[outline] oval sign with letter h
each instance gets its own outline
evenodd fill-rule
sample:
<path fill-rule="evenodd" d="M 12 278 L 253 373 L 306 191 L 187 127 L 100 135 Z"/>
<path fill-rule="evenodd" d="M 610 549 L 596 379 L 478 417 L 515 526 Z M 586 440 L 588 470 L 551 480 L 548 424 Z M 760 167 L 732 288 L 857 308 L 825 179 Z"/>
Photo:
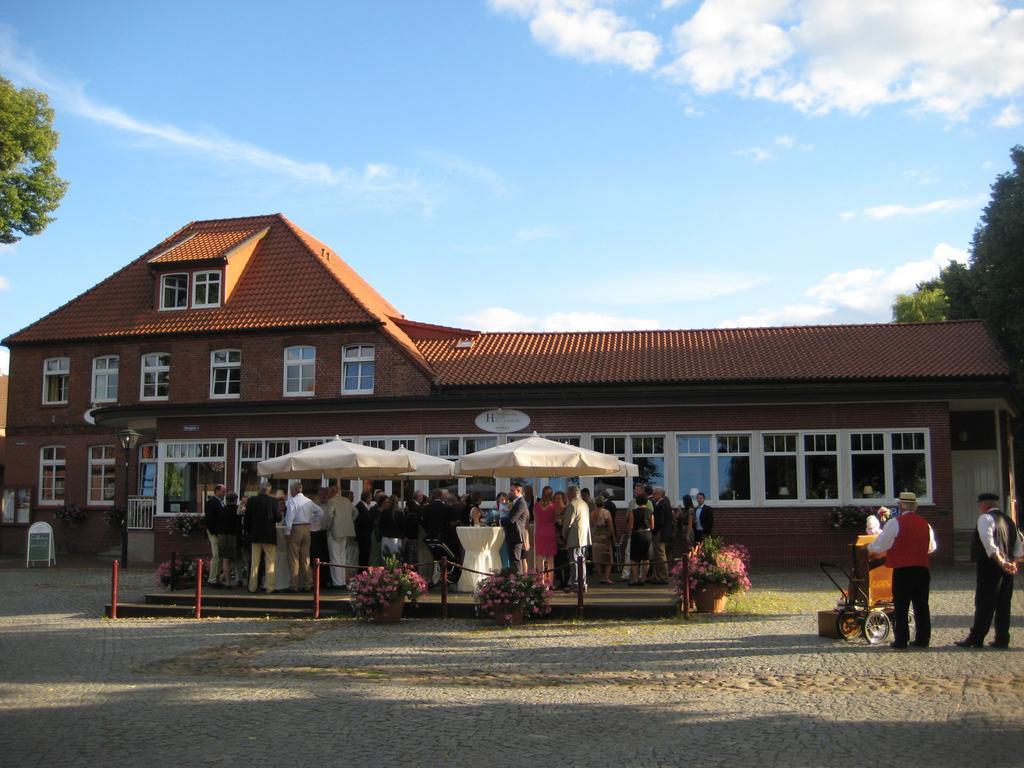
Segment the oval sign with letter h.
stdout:
<path fill-rule="evenodd" d="M 483 412 L 476 417 L 475 423 L 478 428 L 484 431 L 494 433 L 508 433 L 522 431 L 530 424 L 530 417 L 521 411 L 505 409 L 496 409 Z"/>

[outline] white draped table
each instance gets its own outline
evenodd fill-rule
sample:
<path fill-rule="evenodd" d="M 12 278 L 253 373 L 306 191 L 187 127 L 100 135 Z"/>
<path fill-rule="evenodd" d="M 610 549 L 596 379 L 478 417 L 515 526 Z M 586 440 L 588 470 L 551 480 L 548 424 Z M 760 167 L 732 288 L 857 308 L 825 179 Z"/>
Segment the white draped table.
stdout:
<path fill-rule="evenodd" d="M 485 573 L 495 573 L 501 570 L 500 549 L 504 541 L 504 531 L 499 527 L 482 526 L 478 527 L 457 527 L 457 533 L 465 551 L 463 563 L 464 568 L 468 568 Z M 473 592 L 479 581 L 483 579 L 483 576 L 463 570 L 456 589 L 461 592 Z"/>

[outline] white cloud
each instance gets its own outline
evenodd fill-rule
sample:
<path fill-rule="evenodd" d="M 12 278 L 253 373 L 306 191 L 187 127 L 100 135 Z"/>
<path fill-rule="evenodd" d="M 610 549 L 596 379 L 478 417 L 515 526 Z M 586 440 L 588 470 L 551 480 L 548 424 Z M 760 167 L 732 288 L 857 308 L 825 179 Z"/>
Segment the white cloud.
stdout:
<path fill-rule="evenodd" d="M 9 280 L 6 277 L 0 276 L 0 291 L 9 290 L 10 286 Z"/>
<path fill-rule="evenodd" d="M 821 282 L 807 290 L 807 295 L 820 301 L 823 305 L 839 307 L 867 313 L 878 313 L 888 309 L 896 295 L 913 291 L 918 283 L 934 278 L 938 275 L 940 270 L 952 261 L 966 262 L 967 256 L 965 251 L 941 242 L 934 248 L 931 258 L 904 263 L 888 270 L 863 268 L 829 274 Z"/>
<path fill-rule="evenodd" d="M 757 312 L 742 316 L 733 321 L 724 322 L 721 326 L 726 328 L 747 327 L 756 327 L 809 324 L 818 323 L 835 312 L 835 308 L 821 305 L 795 304 L 772 309 L 763 309 Z"/>
<path fill-rule="evenodd" d="M 669 10 L 674 8 L 680 5 L 684 0 L 661 0 L 661 10 Z"/>
<path fill-rule="evenodd" d="M 9 360 L 10 356 L 9 350 L 5 348 L 0 348 L 0 373 L 9 374 L 10 366 Z"/>
<path fill-rule="evenodd" d="M 583 312 L 564 312 L 554 313 L 539 317 L 525 315 L 510 309 L 499 307 L 492 307 L 479 312 L 460 317 L 459 321 L 471 327 L 487 332 L 518 331 L 534 331 L 557 332 L 609 330 L 638 330 L 655 329 L 660 326 L 656 319 L 623 317 L 607 314 Z"/>
<path fill-rule="evenodd" d="M 929 213 L 948 212 L 974 207 L 984 203 L 986 196 L 980 195 L 972 198 L 954 198 L 937 200 L 914 206 L 909 206 L 901 204 L 891 204 L 866 208 L 863 212 L 864 217 L 875 220 L 882 220 L 898 216 L 912 216 Z"/>
<path fill-rule="evenodd" d="M 515 238 L 521 241 L 531 241 L 554 238 L 556 234 L 555 227 L 543 225 L 544 226 L 523 227 L 516 233 Z"/>
<path fill-rule="evenodd" d="M 732 150 L 730 154 L 734 156 L 750 158 L 754 163 L 760 163 L 773 158 L 771 153 L 759 146 L 749 148 Z"/>
<path fill-rule="evenodd" d="M 854 211 L 845 211 L 840 214 L 840 218 L 845 221 L 851 220 L 857 217 L 857 213 Z"/>
<path fill-rule="evenodd" d="M 1016 127 L 1024 123 L 1024 117 L 1021 112 L 1015 104 L 1008 104 L 1000 113 L 992 124 L 997 127 L 1009 128 Z"/>
<path fill-rule="evenodd" d="M 646 71 L 651 69 L 661 50 L 661 43 L 657 36 L 649 32 L 635 29 L 631 21 L 600 5 L 599 0 L 491 0 L 491 6 L 497 10 L 510 12 L 529 20 L 532 37 L 541 45 L 560 55 L 588 62 L 612 63 L 624 65 L 635 71 Z"/>
<path fill-rule="evenodd" d="M 501 195 L 507 191 L 507 185 L 503 177 L 495 170 L 482 164 L 474 162 L 456 154 L 439 150 L 430 150 L 422 153 L 423 157 L 429 162 L 447 174 L 467 178 L 489 187 L 494 194 Z"/>
<path fill-rule="evenodd" d="M 367 163 L 363 168 L 333 167 L 326 163 L 297 160 L 249 143 L 210 133 L 191 132 L 171 124 L 150 122 L 132 116 L 118 108 L 100 103 L 87 95 L 82 86 L 45 74 L 32 55 L 20 48 L 11 29 L 0 24 L 0 70 L 19 83 L 44 90 L 57 105 L 67 112 L 125 133 L 143 137 L 161 144 L 208 156 L 227 163 L 239 163 L 299 181 L 341 188 L 349 191 L 371 195 L 389 195 L 423 200 L 417 173 L 385 163 Z"/>
<path fill-rule="evenodd" d="M 795 145 L 795 141 L 794 137 L 787 135 L 782 135 L 775 137 L 774 142 L 777 146 L 787 148 L 791 148 Z"/>
<path fill-rule="evenodd" d="M 741 4 L 726 0 L 705 0 L 694 15 L 673 30 L 675 60 L 660 71 L 664 74 L 703 93 L 734 91 L 744 96 L 791 104 L 802 111 L 819 113 L 837 110 L 859 113 L 881 104 L 905 103 L 921 110 L 960 120 L 983 102 L 1008 98 L 1024 90 L 1024 11 L 993 0 L 875 0 L 865 5 L 861 0 L 835 0 L 825 3 L 808 0 L 750 0 Z"/>

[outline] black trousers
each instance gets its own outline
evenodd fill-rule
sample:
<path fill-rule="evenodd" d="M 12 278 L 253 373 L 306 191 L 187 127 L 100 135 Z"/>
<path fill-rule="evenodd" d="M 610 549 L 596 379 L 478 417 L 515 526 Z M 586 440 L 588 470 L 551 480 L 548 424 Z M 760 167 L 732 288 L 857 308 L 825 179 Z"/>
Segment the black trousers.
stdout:
<path fill-rule="evenodd" d="M 310 565 L 312 574 L 312 567 L 313 559 L 317 558 L 323 563 L 330 562 L 330 554 L 327 542 L 327 531 L 322 530 L 311 532 L 310 555 Z M 331 584 L 330 577 L 330 568 L 322 565 L 320 571 L 320 578 L 321 586 L 328 586 Z"/>
<path fill-rule="evenodd" d="M 999 644 L 1009 644 L 1010 610 L 1013 591 L 1014 576 L 1007 574 L 989 558 L 978 562 L 975 599 L 975 611 L 973 625 L 970 632 L 970 638 L 979 643 L 984 640 L 994 620 L 995 626 L 994 643 Z"/>
<path fill-rule="evenodd" d="M 929 604 L 930 572 L 927 567 L 905 567 L 893 569 L 894 635 L 894 643 L 896 647 L 907 647 L 909 640 L 908 608 L 913 605 L 915 621 L 915 645 L 926 646 L 930 643 L 931 628 Z"/>

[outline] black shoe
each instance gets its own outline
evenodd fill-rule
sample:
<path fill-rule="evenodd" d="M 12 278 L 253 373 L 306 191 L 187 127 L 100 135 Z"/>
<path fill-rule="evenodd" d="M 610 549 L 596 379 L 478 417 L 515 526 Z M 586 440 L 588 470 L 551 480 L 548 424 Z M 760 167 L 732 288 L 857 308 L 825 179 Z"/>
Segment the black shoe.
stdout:
<path fill-rule="evenodd" d="M 963 640 L 955 642 L 954 645 L 958 647 L 965 648 L 978 648 L 982 647 L 982 641 L 977 641 L 969 637 Z"/>
<path fill-rule="evenodd" d="M 1009 649 L 1009 641 L 1003 642 L 992 641 L 988 643 L 989 647 L 997 649 Z"/>
<path fill-rule="evenodd" d="M 908 645 L 897 644 L 893 642 L 890 643 L 890 647 L 895 650 L 908 650 Z"/>

